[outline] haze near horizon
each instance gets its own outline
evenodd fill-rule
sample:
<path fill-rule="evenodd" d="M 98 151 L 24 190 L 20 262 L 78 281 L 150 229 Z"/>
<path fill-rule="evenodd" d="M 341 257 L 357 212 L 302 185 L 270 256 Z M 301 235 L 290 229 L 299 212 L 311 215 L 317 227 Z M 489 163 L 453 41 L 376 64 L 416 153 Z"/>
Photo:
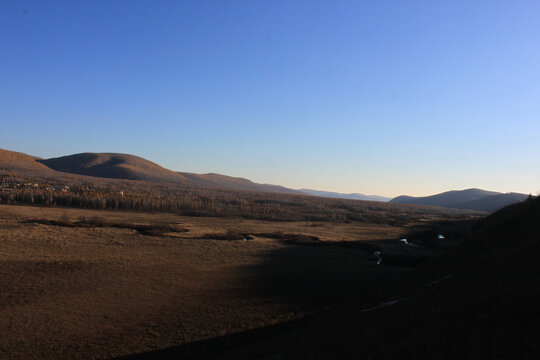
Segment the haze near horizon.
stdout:
<path fill-rule="evenodd" d="M 531 1 L 434 4 L 420 1 L 403 4 L 391 2 L 362 3 L 352 2 L 191 2 L 67 2 L 9 1 L 0 3 L 0 123 L 0 148 L 48 158 L 84 152 L 117 152 L 140 156 L 173 170 L 200 173 L 219 173 L 282 186 L 394 197 L 401 194 L 422 196 L 454 189 L 479 188 L 504 192 L 537 193 L 540 189 L 540 169 L 533 163 L 539 157 L 540 99 L 540 4 Z"/>

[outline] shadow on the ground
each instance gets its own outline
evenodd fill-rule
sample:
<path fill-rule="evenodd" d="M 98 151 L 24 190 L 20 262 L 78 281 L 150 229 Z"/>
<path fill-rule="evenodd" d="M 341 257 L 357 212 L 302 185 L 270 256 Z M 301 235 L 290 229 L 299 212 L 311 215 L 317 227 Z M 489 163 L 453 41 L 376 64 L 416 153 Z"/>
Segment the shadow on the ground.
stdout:
<path fill-rule="evenodd" d="M 436 234 L 441 228 L 433 227 L 413 228 L 408 235 L 415 246 L 407 245 L 400 238 L 374 241 L 358 241 L 326 242 L 315 239 L 301 241 L 291 236 L 280 239 L 286 246 L 264 254 L 259 264 L 250 267 L 244 272 L 250 275 L 244 279 L 252 296 L 286 304 L 292 312 L 309 313 L 324 311 L 337 304 L 354 299 L 359 304 L 368 307 L 405 291 L 411 280 L 411 268 L 446 251 L 450 243 L 458 243 L 457 235 L 462 233 L 445 231 L 444 246 L 436 246 L 437 242 L 428 240 L 427 232 Z M 309 326 L 312 317 L 308 316 L 285 323 L 223 336 L 212 339 L 185 344 L 169 348 L 123 357 L 127 359 L 218 358 L 221 351 L 242 345 L 264 340 L 290 328 L 301 328 Z M 379 257 L 383 257 L 380 265 L 376 264 Z"/>

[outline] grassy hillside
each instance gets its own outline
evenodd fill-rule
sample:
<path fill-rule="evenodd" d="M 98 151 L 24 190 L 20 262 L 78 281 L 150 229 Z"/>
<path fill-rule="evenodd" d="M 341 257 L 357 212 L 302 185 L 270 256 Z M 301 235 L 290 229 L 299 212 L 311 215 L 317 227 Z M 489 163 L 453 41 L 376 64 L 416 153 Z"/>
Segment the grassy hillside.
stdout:
<path fill-rule="evenodd" d="M 180 182 L 184 180 L 179 174 L 164 168 L 152 162 L 136 156 L 126 154 L 104 153 L 84 153 L 43 160 L 38 160 L 43 164 L 53 169 L 58 171 L 103 178 L 117 178 L 133 180 L 161 181 L 162 182 Z"/>
<path fill-rule="evenodd" d="M 15 172 L 25 174 L 55 175 L 55 172 L 48 167 L 38 162 L 38 158 L 22 153 L 9 151 L 0 149 L 0 174 L 6 174 L 10 172 Z"/>
<path fill-rule="evenodd" d="M 220 189 L 229 189 L 243 191 L 272 192 L 290 194 L 302 194 L 301 192 L 276 185 L 258 184 L 247 179 L 216 174 L 199 174 L 183 172 L 174 172 L 150 161 L 133 155 L 109 153 L 84 153 L 49 159 L 43 159 L 20 153 L 0 149 L 0 175 L 6 176 L 12 179 L 16 178 L 20 180 L 38 181 L 50 180 L 63 182 L 96 183 L 102 184 L 117 183 L 122 180 L 132 180 L 174 185 L 182 187 Z"/>

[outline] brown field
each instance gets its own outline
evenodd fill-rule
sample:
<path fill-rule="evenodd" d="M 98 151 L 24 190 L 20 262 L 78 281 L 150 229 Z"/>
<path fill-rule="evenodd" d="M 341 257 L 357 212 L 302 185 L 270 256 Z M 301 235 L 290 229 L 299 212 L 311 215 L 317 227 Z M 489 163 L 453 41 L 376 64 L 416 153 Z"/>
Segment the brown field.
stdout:
<path fill-rule="evenodd" d="M 352 222 L 274 222 L 258 220 L 188 217 L 169 214 L 0 205 L 0 310 L 0 358 L 50 359 L 55 358 L 107 358 L 158 349 L 278 323 L 300 317 L 354 296 L 369 297 L 379 282 L 396 283 L 408 269 L 404 267 L 376 265 L 372 254 L 374 245 L 385 253 L 410 252 L 410 256 L 430 257 L 439 250 L 407 247 L 395 240 L 410 227 Z M 231 238 L 243 238 L 246 234 L 251 240 L 224 240 Z"/>

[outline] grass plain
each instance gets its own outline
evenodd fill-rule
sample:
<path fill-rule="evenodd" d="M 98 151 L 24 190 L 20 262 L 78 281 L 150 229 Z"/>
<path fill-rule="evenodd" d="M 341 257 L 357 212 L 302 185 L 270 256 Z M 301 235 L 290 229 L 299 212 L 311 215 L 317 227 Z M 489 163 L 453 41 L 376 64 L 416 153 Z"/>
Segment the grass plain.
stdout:
<path fill-rule="evenodd" d="M 0 312 L 0 358 L 48 359 L 59 358 L 81 359 L 108 358 L 165 348 L 280 323 L 299 318 L 350 298 L 375 296 L 377 285 L 398 283 L 409 270 L 405 267 L 376 264 L 372 249 L 380 249 L 384 254 L 399 253 L 406 257 L 431 257 L 441 250 L 407 247 L 397 239 L 417 224 L 396 225 L 349 222 L 270 221 L 227 218 L 185 217 L 172 214 L 112 211 L 49 207 L 0 205 Z M 240 240 L 226 240 L 232 234 Z"/>

